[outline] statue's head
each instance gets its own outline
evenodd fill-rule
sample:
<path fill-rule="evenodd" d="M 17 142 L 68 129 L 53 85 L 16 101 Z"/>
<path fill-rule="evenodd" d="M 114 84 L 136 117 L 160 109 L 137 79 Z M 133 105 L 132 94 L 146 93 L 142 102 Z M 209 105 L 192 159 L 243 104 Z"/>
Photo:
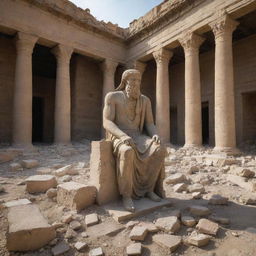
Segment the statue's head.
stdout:
<path fill-rule="evenodd" d="M 125 71 L 124 71 L 122 75 L 121 83 L 120 84 L 116 90 L 125 90 L 126 94 L 128 98 L 138 99 L 141 93 L 140 90 L 141 78 L 141 74 L 138 70 L 134 69 L 129 69 Z"/>

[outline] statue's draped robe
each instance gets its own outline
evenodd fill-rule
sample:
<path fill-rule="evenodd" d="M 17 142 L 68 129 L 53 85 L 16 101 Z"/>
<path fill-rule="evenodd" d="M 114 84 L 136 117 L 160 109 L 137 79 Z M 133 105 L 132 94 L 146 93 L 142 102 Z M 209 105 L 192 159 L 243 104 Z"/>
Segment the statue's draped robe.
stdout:
<path fill-rule="evenodd" d="M 107 132 L 107 138 L 113 142 L 113 151 L 116 158 L 116 163 L 117 179 L 119 186 L 119 190 L 121 195 L 127 194 L 127 191 L 123 191 L 121 190 L 126 189 L 119 185 L 127 182 L 131 184 L 131 195 L 134 199 L 145 196 L 145 193 L 153 191 L 159 195 L 164 197 L 162 185 L 164 176 L 164 158 L 166 154 L 166 149 L 153 141 L 153 139 L 145 134 L 145 123 L 149 120 L 153 120 L 151 105 L 150 100 L 146 97 L 142 95 L 139 98 L 136 103 L 136 112 L 135 117 L 132 121 L 125 112 L 125 108 L 127 107 L 126 96 L 122 91 L 124 99 L 123 107 L 115 110 L 117 114 L 122 115 L 122 118 L 127 118 L 127 122 L 131 124 L 132 129 L 126 129 L 123 127 L 118 127 L 134 140 L 135 147 L 133 147 L 134 153 L 133 163 L 129 163 L 131 175 L 124 175 L 120 169 L 120 161 L 122 161 L 122 153 L 120 149 L 124 144 L 119 138 Z M 126 180 L 131 179 L 133 180 Z"/>

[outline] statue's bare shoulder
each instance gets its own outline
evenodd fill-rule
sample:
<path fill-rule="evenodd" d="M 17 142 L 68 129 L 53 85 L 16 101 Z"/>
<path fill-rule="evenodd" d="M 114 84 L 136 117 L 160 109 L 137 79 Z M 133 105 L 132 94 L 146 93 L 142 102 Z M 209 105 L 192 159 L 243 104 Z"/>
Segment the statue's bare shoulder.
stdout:
<path fill-rule="evenodd" d="M 107 93 L 105 100 L 106 103 L 109 104 L 117 104 L 121 102 L 122 102 L 124 96 L 122 91 L 113 91 L 115 92 L 111 92 Z"/>

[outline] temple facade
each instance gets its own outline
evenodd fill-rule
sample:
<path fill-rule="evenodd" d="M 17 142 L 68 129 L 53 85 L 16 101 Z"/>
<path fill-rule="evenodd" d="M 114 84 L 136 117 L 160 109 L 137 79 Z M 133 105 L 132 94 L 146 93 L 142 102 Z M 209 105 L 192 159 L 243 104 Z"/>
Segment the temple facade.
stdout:
<path fill-rule="evenodd" d="M 102 138 L 102 106 L 105 94 L 119 85 L 122 72 L 127 68 L 135 68 L 142 72 L 142 92 L 151 99 L 156 123 L 158 131 L 164 142 L 188 147 L 193 146 L 209 145 L 218 150 L 234 150 L 244 143 L 255 143 L 256 139 L 256 0 L 176 0 L 164 1 L 142 17 L 130 23 L 129 28 L 123 29 L 114 24 L 96 20 L 88 9 L 82 10 L 67 0 L 0 0 L 0 142 L 17 146 L 30 146 L 36 143 L 51 143 L 64 144 L 85 139 L 95 140 Z"/>

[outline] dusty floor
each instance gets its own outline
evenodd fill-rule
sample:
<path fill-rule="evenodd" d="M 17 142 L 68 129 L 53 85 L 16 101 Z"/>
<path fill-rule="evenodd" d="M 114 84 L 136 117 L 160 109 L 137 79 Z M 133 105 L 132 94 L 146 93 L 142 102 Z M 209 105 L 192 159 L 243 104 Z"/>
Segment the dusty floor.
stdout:
<path fill-rule="evenodd" d="M 180 210 L 181 215 L 191 215 L 188 211 L 188 207 L 192 205 L 200 205 L 207 206 L 211 211 L 211 215 L 228 218 L 231 224 L 225 225 L 221 224 L 217 236 L 212 238 L 209 244 L 201 248 L 183 244 L 172 254 L 166 249 L 160 247 L 152 242 L 152 234 L 148 234 L 146 238 L 142 243 L 143 248 L 142 255 L 149 255 L 158 256 L 173 255 L 234 256 L 256 256 L 256 233 L 253 233 L 256 229 L 256 206 L 245 203 L 248 198 L 256 199 L 256 192 L 248 191 L 226 180 L 226 173 L 230 173 L 235 168 L 229 165 L 219 167 L 211 163 L 201 163 L 195 160 L 195 156 L 211 153 L 211 149 L 204 149 L 186 152 L 183 148 L 169 149 L 169 155 L 166 160 L 166 177 L 174 173 L 184 173 L 190 184 L 201 183 L 205 189 L 201 199 L 192 199 L 191 193 L 173 193 L 173 185 L 165 184 L 167 195 L 173 203 L 171 207 L 162 209 L 147 215 L 134 219 L 143 222 L 154 222 L 157 218 L 170 215 L 173 210 Z M 0 203 L 21 198 L 28 198 L 40 207 L 41 211 L 50 223 L 57 221 L 69 211 L 62 206 L 58 206 L 54 200 L 50 199 L 44 194 L 31 195 L 26 192 L 23 180 L 27 177 L 35 174 L 37 168 L 14 172 L 10 170 L 9 164 L 25 159 L 37 159 L 41 167 L 53 167 L 57 165 L 76 164 L 84 161 L 85 167 L 79 171 L 79 175 L 71 176 L 72 180 L 87 184 L 89 176 L 90 143 L 86 140 L 84 143 L 76 144 L 72 147 L 63 149 L 53 146 L 37 145 L 38 152 L 24 154 L 16 157 L 13 161 L 0 164 L 0 186 L 4 188 L 5 192 L 0 193 Z M 110 256 L 119 255 L 125 255 L 126 246 L 132 243 L 129 237 L 130 229 L 126 228 L 114 235 L 94 238 L 89 237 L 84 238 L 80 235 L 85 229 L 84 225 L 68 242 L 72 249 L 64 255 L 89 255 L 89 250 L 101 246 L 105 254 Z M 9 253 L 5 247 L 5 234 L 8 228 L 5 209 L 1 208 L 0 217 L 0 256 L 12 255 L 43 256 L 51 255 L 51 249 L 54 245 L 63 239 L 68 227 L 68 223 L 57 230 L 57 238 L 53 242 L 37 251 L 24 253 Z M 256 171 L 255 147 L 246 148 L 241 157 L 237 157 L 238 161 L 235 165 L 249 168 Z M 101 222 L 106 223 L 113 220 L 101 207 L 94 205 L 76 215 L 77 219 L 84 223 L 83 218 L 87 213 L 97 213 Z M 229 198 L 228 205 L 209 205 L 208 201 L 212 194 L 219 194 Z M 72 247 L 76 241 L 85 241 L 89 246 L 82 252 L 78 252 Z M 177 234 L 184 238 L 195 229 L 182 226 Z M 188 173 L 192 166 L 197 166 L 195 173 Z M 250 233 L 246 228 L 255 228 Z M 256 178 L 252 178 L 249 182 L 255 182 Z M 2 146 L 1 150 L 6 149 Z"/>

